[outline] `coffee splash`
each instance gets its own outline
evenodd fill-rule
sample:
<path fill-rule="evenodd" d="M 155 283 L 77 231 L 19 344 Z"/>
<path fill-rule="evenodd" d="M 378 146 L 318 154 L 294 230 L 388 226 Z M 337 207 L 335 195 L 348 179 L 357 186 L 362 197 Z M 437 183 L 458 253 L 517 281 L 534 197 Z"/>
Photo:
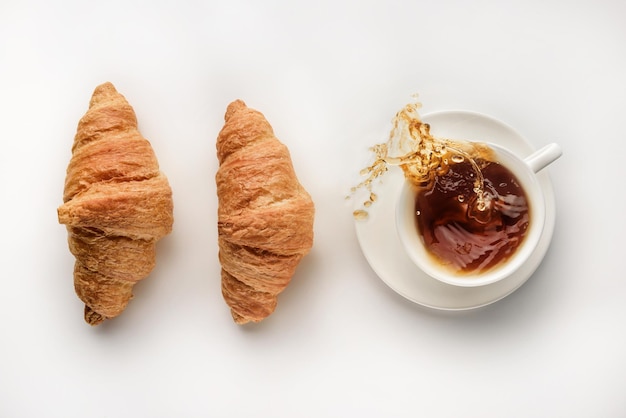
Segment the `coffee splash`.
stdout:
<path fill-rule="evenodd" d="M 421 120 L 419 114 L 420 103 L 409 103 L 394 116 L 388 141 L 370 148 L 374 155 L 374 162 L 359 173 L 366 178 L 352 189 L 353 193 L 364 187 L 369 193 L 369 199 L 364 202 L 362 208 L 353 211 L 354 219 L 363 220 L 368 218 L 368 209 L 378 198 L 372 190 L 374 181 L 382 176 L 393 166 L 401 167 L 405 177 L 416 189 L 415 211 L 417 231 L 429 252 L 436 260 L 456 274 L 463 275 L 484 272 L 493 268 L 509 258 L 515 252 L 526 236 L 530 220 L 528 201 L 524 191 L 512 172 L 498 162 L 494 151 L 484 143 L 437 138 L 430 133 L 430 126 Z"/>
<path fill-rule="evenodd" d="M 484 178 L 476 161 L 480 159 L 493 159 L 493 151 L 485 144 L 434 137 L 430 132 L 430 126 L 422 121 L 419 114 L 421 103 L 415 102 L 408 104 L 395 115 L 392 121 L 392 127 L 387 142 L 375 145 L 369 149 L 374 155 L 373 163 L 360 171 L 360 175 L 366 178 L 350 190 L 354 193 L 363 188 L 369 192 L 369 198 L 363 203 L 363 207 L 354 211 L 353 215 L 356 220 L 364 220 L 368 218 L 368 209 L 376 200 L 377 196 L 372 190 L 374 181 L 382 176 L 393 166 L 399 166 L 403 171 L 405 178 L 416 187 L 427 189 L 432 186 L 436 178 L 445 175 L 452 164 L 468 162 L 473 170 L 474 176 L 473 191 L 475 195 L 474 204 L 469 211 L 478 219 L 489 215 L 490 197 L 484 193 Z"/>

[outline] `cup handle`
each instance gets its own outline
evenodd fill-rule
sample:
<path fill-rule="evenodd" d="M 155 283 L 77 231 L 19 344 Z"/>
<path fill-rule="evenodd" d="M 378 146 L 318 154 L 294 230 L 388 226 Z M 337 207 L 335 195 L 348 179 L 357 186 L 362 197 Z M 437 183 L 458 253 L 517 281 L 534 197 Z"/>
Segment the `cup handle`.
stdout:
<path fill-rule="evenodd" d="M 530 155 L 524 159 L 525 163 L 530 167 L 533 172 L 537 173 L 560 157 L 562 154 L 562 150 L 560 146 L 555 143 L 551 143 L 534 152 Z"/>

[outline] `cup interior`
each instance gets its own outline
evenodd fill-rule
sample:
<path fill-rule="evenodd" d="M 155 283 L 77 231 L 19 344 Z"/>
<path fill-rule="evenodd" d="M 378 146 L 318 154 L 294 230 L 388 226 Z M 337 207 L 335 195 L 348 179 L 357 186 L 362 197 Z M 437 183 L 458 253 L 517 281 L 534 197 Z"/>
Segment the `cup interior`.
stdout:
<path fill-rule="evenodd" d="M 447 284 L 466 287 L 480 286 L 494 283 L 511 275 L 525 263 L 539 243 L 545 222 L 545 201 L 541 186 L 535 174 L 528 164 L 508 150 L 494 144 L 488 144 L 494 151 L 498 162 L 506 167 L 515 175 L 526 194 L 529 205 L 530 220 L 527 232 L 523 241 L 509 258 L 488 270 L 474 273 L 456 273 L 445 266 L 429 252 L 418 229 L 415 202 L 418 189 L 407 180 L 402 187 L 396 207 L 396 227 L 399 238 L 408 256 L 420 269 L 430 276 Z"/>

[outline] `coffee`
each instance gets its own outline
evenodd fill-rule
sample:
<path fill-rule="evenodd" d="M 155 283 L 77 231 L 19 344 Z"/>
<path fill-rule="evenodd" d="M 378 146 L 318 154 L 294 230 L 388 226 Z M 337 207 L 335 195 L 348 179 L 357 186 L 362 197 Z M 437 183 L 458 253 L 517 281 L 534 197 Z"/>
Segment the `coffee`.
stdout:
<path fill-rule="evenodd" d="M 372 187 L 375 180 L 385 174 L 391 166 L 401 167 L 407 182 L 418 190 L 415 209 L 418 232 L 428 253 L 440 264 L 446 266 L 454 275 L 473 275 L 487 272 L 511 257 L 523 241 L 529 228 L 530 214 L 527 196 L 512 172 L 499 162 L 493 149 L 484 143 L 435 137 L 430 132 L 430 126 L 419 118 L 419 103 L 408 104 L 394 116 L 388 141 L 371 147 L 375 157 L 374 162 L 359 173 L 367 178 L 351 191 L 364 187 L 370 192 L 370 198 L 363 202 L 363 208 L 354 211 L 353 215 L 356 220 L 365 220 L 368 216 L 367 209 L 374 203 Z"/>
<path fill-rule="evenodd" d="M 416 224 L 426 248 L 436 260 L 458 274 L 482 273 L 492 269 L 512 256 L 525 238 L 530 223 L 530 215 L 528 199 L 518 180 L 510 170 L 498 162 L 484 159 L 452 158 L 443 171 L 439 172 L 429 183 L 420 187 L 416 196 L 415 204 Z M 477 193 L 477 175 L 481 175 L 482 187 L 481 193 Z"/>

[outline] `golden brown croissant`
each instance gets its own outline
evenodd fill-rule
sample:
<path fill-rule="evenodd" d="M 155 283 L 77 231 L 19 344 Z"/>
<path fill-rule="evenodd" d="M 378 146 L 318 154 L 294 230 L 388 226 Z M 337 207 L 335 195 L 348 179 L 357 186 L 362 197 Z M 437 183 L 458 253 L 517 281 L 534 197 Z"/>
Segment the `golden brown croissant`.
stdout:
<path fill-rule="evenodd" d="M 59 222 L 67 226 L 69 247 L 75 257 L 74 282 L 76 293 L 85 304 L 85 320 L 92 325 L 97 325 L 105 319 L 113 318 L 122 312 L 131 298 L 134 284 L 148 275 L 155 265 L 155 242 L 172 231 L 173 206 L 171 189 L 164 174 L 160 172 L 156 157 L 150 144 L 137 130 L 137 121 L 133 108 L 111 83 L 105 83 L 95 89 L 87 112 L 79 122 L 72 149 L 72 157 L 67 170 L 64 192 L 64 204 L 58 208 Z"/>
<path fill-rule="evenodd" d="M 222 292 L 236 323 L 259 322 L 273 312 L 277 303 L 277 296 L 289 283 L 299 262 L 310 250 L 313 244 L 314 203 L 297 179 L 287 147 L 275 137 L 271 126 L 261 113 L 247 107 L 243 101 L 237 100 L 228 106 L 225 116 L 225 123 L 217 139 L 217 155 L 220 166 L 216 175 L 218 202 L 218 231 L 219 257 L 222 267 Z"/>

